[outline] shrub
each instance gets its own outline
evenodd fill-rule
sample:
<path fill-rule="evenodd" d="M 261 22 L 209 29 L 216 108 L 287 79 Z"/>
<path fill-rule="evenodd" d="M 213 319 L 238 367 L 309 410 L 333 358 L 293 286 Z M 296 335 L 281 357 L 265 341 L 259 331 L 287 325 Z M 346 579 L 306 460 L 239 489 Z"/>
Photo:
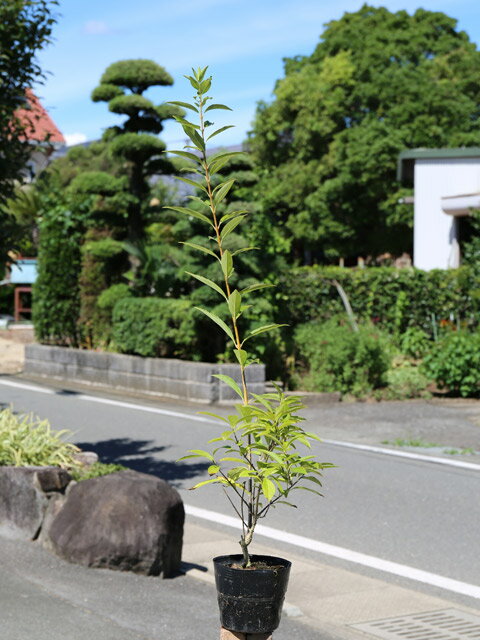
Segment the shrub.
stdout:
<path fill-rule="evenodd" d="M 399 400 L 403 399 L 421 397 L 429 397 L 430 393 L 426 389 L 429 383 L 429 379 L 424 374 L 418 366 L 407 360 L 400 363 L 400 365 L 392 368 L 386 373 L 386 381 L 388 386 L 382 391 L 379 399 Z"/>
<path fill-rule="evenodd" d="M 361 326 L 358 332 L 353 331 L 349 325 L 340 323 L 336 318 L 326 322 L 314 322 L 297 326 L 294 337 L 300 360 L 308 372 L 301 382 L 307 391 L 340 391 L 344 394 L 362 395 L 371 390 L 383 386 L 391 358 L 386 340 L 373 326 Z"/>
<path fill-rule="evenodd" d="M 400 348 L 403 354 L 415 359 L 420 359 L 424 357 L 432 347 L 432 343 L 425 331 L 417 327 L 409 327 L 400 338 Z"/>
<path fill-rule="evenodd" d="M 115 345 L 120 352 L 153 357 L 159 356 L 168 357 L 188 358 L 195 350 L 196 336 L 194 315 L 191 303 L 186 300 L 151 298 L 125 298 L 118 301 L 113 310 L 113 327 L 112 334 Z"/>
<path fill-rule="evenodd" d="M 38 262 L 38 276 L 33 288 L 33 310 L 32 314 L 37 341 L 47 344 L 78 346 L 80 339 L 77 321 L 79 316 L 80 304 L 78 279 L 81 260 L 80 247 L 82 239 L 82 234 L 69 211 L 59 205 L 45 213 L 40 224 L 40 238 Z"/>
<path fill-rule="evenodd" d="M 479 396 L 480 390 L 480 333 L 469 333 L 462 331 L 448 334 L 435 344 L 430 353 L 424 360 L 423 367 L 425 373 L 435 381 L 439 387 L 448 389 L 451 393 L 465 397 Z"/>
<path fill-rule="evenodd" d="M 0 411 L 0 465 L 29 466 L 51 466 L 70 467 L 75 465 L 73 457 L 79 449 L 74 445 L 63 441 L 63 437 L 68 431 L 56 431 L 52 430 L 48 421 L 35 418 L 31 415 L 15 415 L 10 408 Z"/>

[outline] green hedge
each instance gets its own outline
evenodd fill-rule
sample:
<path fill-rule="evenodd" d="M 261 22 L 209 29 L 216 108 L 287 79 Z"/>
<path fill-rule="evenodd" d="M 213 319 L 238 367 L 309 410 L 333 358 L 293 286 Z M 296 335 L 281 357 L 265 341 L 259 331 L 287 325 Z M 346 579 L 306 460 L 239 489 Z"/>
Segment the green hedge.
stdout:
<path fill-rule="evenodd" d="M 112 335 L 115 348 L 120 352 L 152 357 L 164 357 L 191 358 L 196 349 L 195 312 L 188 300 L 152 298 L 124 298 L 118 301 L 113 310 L 113 328 Z"/>
<path fill-rule="evenodd" d="M 416 269 L 399 269 L 388 267 L 350 268 L 330 267 L 303 267 L 289 270 L 280 277 L 280 281 L 275 293 L 278 312 L 277 321 L 286 322 L 292 327 L 314 320 L 325 320 L 344 311 L 343 304 L 332 281 L 337 280 L 348 295 L 352 308 L 358 318 L 369 320 L 392 333 L 401 334 L 409 327 L 421 327 L 431 338 L 442 325 L 453 322 L 472 328 L 478 325 L 480 306 L 480 281 L 471 268 L 465 267 L 455 270 L 434 270 L 427 272 Z"/>
<path fill-rule="evenodd" d="M 42 343 L 76 347 L 80 344 L 80 334 L 78 324 L 80 302 L 78 278 L 80 270 L 81 260 L 80 248 L 83 235 L 73 219 L 70 211 L 62 206 L 57 206 L 44 213 L 39 228 L 40 239 L 38 257 L 38 276 L 33 288 L 33 305 L 32 316 L 37 340 Z"/>

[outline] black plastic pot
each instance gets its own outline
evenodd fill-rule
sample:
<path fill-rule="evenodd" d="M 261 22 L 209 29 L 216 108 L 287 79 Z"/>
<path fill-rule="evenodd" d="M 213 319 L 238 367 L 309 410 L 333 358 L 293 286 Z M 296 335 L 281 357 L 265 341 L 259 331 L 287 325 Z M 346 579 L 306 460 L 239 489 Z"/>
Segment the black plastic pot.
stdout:
<path fill-rule="evenodd" d="M 213 558 L 221 623 L 223 627 L 229 630 L 248 634 L 265 633 L 271 633 L 277 628 L 280 622 L 281 611 L 287 588 L 291 564 L 288 560 L 271 556 L 251 556 L 252 563 L 263 562 L 267 567 L 252 569 L 232 568 L 232 564 L 242 565 L 243 555 L 229 555 Z"/>

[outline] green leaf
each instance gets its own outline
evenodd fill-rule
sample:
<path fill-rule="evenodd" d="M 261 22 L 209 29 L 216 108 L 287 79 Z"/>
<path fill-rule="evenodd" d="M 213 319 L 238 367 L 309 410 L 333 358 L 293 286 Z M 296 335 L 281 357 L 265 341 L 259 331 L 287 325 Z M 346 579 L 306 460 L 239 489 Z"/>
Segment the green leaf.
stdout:
<path fill-rule="evenodd" d="M 168 206 L 164 206 L 163 208 L 172 210 L 190 216 L 197 218 L 203 221 L 208 223 L 210 226 L 214 228 L 214 224 L 206 215 L 189 208 L 183 207 Z"/>
<path fill-rule="evenodd" d="M 178 101 L 170 101 L 166 103 L 186 108 L 198 113 L 198 109 L 194 106 L 189 103 Z"/>
<path fill-rule="evenodd" d="M 220 326 L 230 339 L 235 343 L 235 340 L 232 332 L 230 328 L 226 325 L 224 321 L 215 314 L 204 309 L 200 307 L 194 307 L 203 313 L 213 321 L 219 326 Z"/>
<path fill-rule="evenodd" d="M 240 215 L 233 219 L 228 222 L 227 223 L 224 227 L 221 232 L 221 239 L 224 240 L 242 221 L 246 216 L 244 215 L 240 216 Z"/>
<path fill-rule="evenodd" d="M 174 176 L 174 178 L 188 184 L 200 189 L 206 193 L 208 194 L 208 192 L 206 188 L 198 182 L 194 181 L 190 179 L 178 176 Z"/>
<path fill-rule="evenodd" d="M 241 350 L 235 349 L 234 348 L 234 353 L 240 365 L 243 367 L 245 366 L 248 357 L 248 353 L 244 350 L 240 349 Z"/>
<path fill-rule="evenodd" d="M 225 250 L 221 258 L 221 264 L 222 270 L 226 278 L 229 278 L 233 270 L 233 261 L 232 256 L 229 250 Z"/>
<path fill-rule="evenodd" d="M 181 242 L 178 244 L 182 244 L 190 247 L 212 256 L 217 259 L 219 259 L 217 255 L 211 250 L 207 248 L 197 244 L 189 242 Z"/>
<path fill-rule="evenodd" d="M 275 484 L 268 478 L 264 478 L 262 482 L 262 491 L 267 500 L 270 502 L 273 497 L 274 497 L 276 489 Z"/>
<path fill-rule="evenodd" d="M 256 247 L 247 247 L 245 248 L 239 249 L 233 252 L 232 253 L 232 257 L 238 255 L 238 254 L 254 250 L 258 250 L 258 248 Z"/>
<path fill-rule="evenodd" d="M 186 271 L 187 274 L 193 277 L 222 295 L 223 299 L 227 299 L 227 297 L 225 293 L 221 287 L 211 280 L 203 276 Z"/>
<path fill-rule="evenodd" d="M 232 187 L 235 182 L 235 178 L 226 182 L 222 183 L 216 187 L 213 193 L 214 199 L 215 204 L 217 205 L 222 202 Z"/>
<path fill-rule="evenodd" d="M 211 175 L 213 175 L 219 171 L 229 162 L 229 158 L 225 159 L 221 159 L 213 161 L 212 162 L 209 166 L 209 171 Z"/>
<path fill-rule="evenodd" d="M 200 83 L 199 92 L 200 93 L 204 94 L 208 92 L 211 86 L 212 80 L 212 78 L 210 77 Z"/>
<path fill-rule="evenodd" d="M 207 141 L 214 137 L 215 136 L 231 128 L 234 128 L 234 125 L 228 125 L 218 129 L 208 136 Z"/>
<path fill-rule="evenodd" d="M 197 484 L 190 488 L 192 490 L 199 488 L 208 484 L 219 482 L 221 483 L 222 481 L 222 479 L 217 477 L 218 478 L 212 478 L 208 480 L 197 483 Z"/>
<path fill-rule="evenodd" d="M 216 104 L 216 103 L 211 105 L 205 109 L 205 113 L 211 110 L 218 109 L 220 109 L 232 111 L 233 110 L 229 107 L 225 105 L 221 104 Z"/>
<path fill-rule="evenodd" d="M 233 318 L 237 318 L 240 312 L 241 302 L 241 294 L 235 289 L 228 298 L 228 304 L 230 312 Z"/>
<path fill-rule="evenodd" d="M 190 83 L 193 88 L 198 91 L 199 87 L 199 82 L 193 77 L 192 76 L 184 75 L 184 76 Z"/>
<path fill-rule="evenodd" d="M 272 323 L 273 324 L 266 325 L 256 329 L 250 332 L 250 333 L 245 339 L 243 342 L 245 342 L 251 338 L 262 333 L 271 331 L 271 330 L 284 326 L 288 326 L 284 324 L 280 324 Z"/>
<path fill-rule="evenodd" d="M 195 145 L 198 150 L 205 152 L 205 144 L 203 139 L 195 129 L 186 125 L 182 125 L 183 130 L 190 139 Z"/>
<path fill-rule="evenodd" d="M 259 284 L 254 284 L 247 287 L 242 290 L 241 291 L 242 294 L 253 292 L 253 291 L 261 289 L 268 288 L 275 286 L 276 285 L 265 283 L 257 283 Z"/>
<path fill-rule="evenodd" d="M 185 131 L 185 128 L 190 128 L 196 130 L 200 129 L 200 126 L 196 124 L 191 122 L 180 116 L 173 116 L 176 121 L 180 124 L 181 124 Z"/>
<path fill-rule="evenodd" d="M 204 457 L 214 462 L 214 458 L 213 457 L 209 452 L 202 450 L 198 450 L 194 449 L 196 450 L 189 450 L 190 456 L 191 457 Z"/>
<path fill-rule="evenodd" d="M 198 163 L 200 162 L 200 158 L 194 154 L 193 153 L 177 150 L 173 150 L 167 152 L 178 156 L 187 158 Z"/>
<path fill-rule="evenodd" d="M 243 394 L 239 386 L 235 380 L 229 376 L 222 374 L 213 374 L 213 377 L 215 377 L 219 379 L 225 383 L 235 391 L 239 396 L 243 401 Z"/>
<path fill-rule="evenodd" d="M 208 469 L 208 473 L 209 475 L 213 475 L 217 474 L 220 470 L 220 466 L 216 464 L 211 464 Z"/>
<path fill-rule="evenodd" d="M 247 210 L 237 210 L 230 213 L 223 215 L 220 219 L 220 223 L 223 224 L 227 222 L 227 221 L 237 217 L 241 215 L 243 215 L 251 213 Z"/>

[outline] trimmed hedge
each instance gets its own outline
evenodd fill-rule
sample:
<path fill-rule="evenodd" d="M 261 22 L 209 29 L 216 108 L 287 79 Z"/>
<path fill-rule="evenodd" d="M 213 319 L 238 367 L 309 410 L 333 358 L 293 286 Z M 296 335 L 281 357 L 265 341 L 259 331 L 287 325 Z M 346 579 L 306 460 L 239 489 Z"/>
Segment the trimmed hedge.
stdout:
<path fill-rule="evenodd" d="M 124 298 L 118 301 L 113 310 L 113 325 L 112 336 L 114 345 L 119 352 L 151 357 L 162 357 L 191 358 L 196 349 L 197 333 L 195 329 L 194 309 L 188 300 L 151 298 Z"/>
<path fill-rule="evenodd" d="M 40 224 L 40 240 L 38 256 L 38 276 L 33 288 L 33 306 L 32 315 L 36 338 L 40 343 L 75 347 L 80 344 L 80 334 L 78 324 L 80 309 L 79 285 L 78 280 L 81 264 L 81 255 L 80 248 L 83 236 L 69 210 L 61 206 L 57 206 L 45 213 Z"/>
<path fill-rule="evenodd" d="M 303 267 L 289 270 L 280 277 L 279 285 L 275 293 L 278 312 L 277 321 L 287 323 L 292 327 L 314 320 L 325 320 L 345 311 L 342 302 L 332 281 L 337 279 L 347 294 L 354 312 L 359 319 L 369 320 L 386 330 L 397 335 L 405 332 L 408 327 L 422 328 L 430 338 L 434 336 L 439 326 L 460 323 L 471 328 L 478 326 L 480 307 L 480 279 L 470 267 L 464 267 L 454 270 L 434 270 L 427 272 L 416 269 L 398 269 L 391 267 L 348 268 L 332 267 Z"/>

